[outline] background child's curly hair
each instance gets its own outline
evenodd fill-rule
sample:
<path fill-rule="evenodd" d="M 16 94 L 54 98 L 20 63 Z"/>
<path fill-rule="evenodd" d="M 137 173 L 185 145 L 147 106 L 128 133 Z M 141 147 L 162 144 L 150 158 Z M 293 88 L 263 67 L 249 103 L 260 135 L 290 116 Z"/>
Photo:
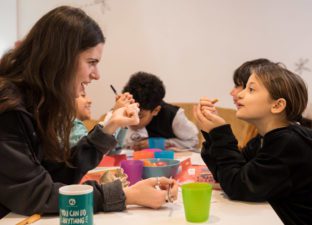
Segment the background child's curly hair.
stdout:
<path fill-rule="evenodd" d="M 128 82 L 124 88 L 122 93 L 127 92 L 128 92 L 133 95 L 133 98 L 140 104 L 140 108 L 146 110 L 152 110 L 162 103 L 162 101 L 165 95 L 165 88 L 163 82 L 156 76 L 152 74 L 144 72 L 137 72 L 131 76 Z"/>

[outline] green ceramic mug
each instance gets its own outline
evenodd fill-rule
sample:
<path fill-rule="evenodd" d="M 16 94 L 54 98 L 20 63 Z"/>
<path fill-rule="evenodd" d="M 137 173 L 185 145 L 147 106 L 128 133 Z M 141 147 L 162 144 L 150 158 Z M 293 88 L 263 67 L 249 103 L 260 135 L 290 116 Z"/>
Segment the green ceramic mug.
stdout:
<path fill-rule="evenodd" d="M 210 205 L 212 190 L 212 185 L 211 185 L 207 183 L 190 183 L 182 185 L 182 192 L 184 208 L 186 220 L 190 222 L 204 222 L 208 220 L 209 218 Z"/>
<path fill-rule="evenodd" d="M 93 225 L 93 187 L 89 185 L 77 184 L 73 185 L 62 186 L 59 190 L 59 205 L 60 225 L 69 225 L 73 224 L 86 225 Z"/>

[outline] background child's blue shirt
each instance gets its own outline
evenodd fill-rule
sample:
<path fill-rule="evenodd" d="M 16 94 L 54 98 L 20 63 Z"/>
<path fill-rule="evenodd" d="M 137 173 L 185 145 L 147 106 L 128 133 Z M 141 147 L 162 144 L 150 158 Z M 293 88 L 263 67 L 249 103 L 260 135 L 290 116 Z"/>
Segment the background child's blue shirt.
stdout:
<path fill-rule="evenodd" d="M 82 121 L 76 118 L 73 123 L 73 126 L 70 135 L 70 147 L 72 147 L 76 145 L 79 140 L 83 137 L 88 135 L 88 131 L 86 127 Z M 116 148 L 112 150 L 114 152 L 112 153 L 117 153 L 117 150 L 120 150 L 122 147 L 124 143 L 125 135 L 127 131 L 127 128 L 118 128 L 114 134 L 113 136 L 114 136 L 117 141 L 117 143 Z M 101 122 L 100 123 L 101 125 L 105 125 L 105 123 Z"/>
<path fill-rule="evenodd" d="M 88 134 L 88 130 L 87 129 L 82 121 L 76 118 L 73 123 L 73 126 L 70 135 L 70 147 L 72 147 L 77 144 L 77 143 L 82 137 L 87 135 Z"/>

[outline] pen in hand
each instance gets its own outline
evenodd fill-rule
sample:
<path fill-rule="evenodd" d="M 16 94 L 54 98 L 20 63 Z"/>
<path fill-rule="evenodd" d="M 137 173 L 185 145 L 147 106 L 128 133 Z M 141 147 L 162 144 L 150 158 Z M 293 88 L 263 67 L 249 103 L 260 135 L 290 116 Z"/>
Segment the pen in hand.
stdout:
<path fill-rule="evenodd" d="M 110 85 L 111 88 L 115 94 L 115 95 L 119 95 L 118 94 L 116 90 L 113 86 L 114 85 Z"/>

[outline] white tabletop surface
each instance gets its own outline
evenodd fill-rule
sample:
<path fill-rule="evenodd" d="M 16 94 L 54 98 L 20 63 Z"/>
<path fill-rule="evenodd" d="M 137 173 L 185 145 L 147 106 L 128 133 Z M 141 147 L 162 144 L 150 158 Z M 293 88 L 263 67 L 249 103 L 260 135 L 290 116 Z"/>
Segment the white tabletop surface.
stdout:
<path fill-rule="evenodd" d="M 222 191 L 213 191 L 211 203 L 210 217 L 208 221 L 203 224 L 219 224 L 230 225 L 234 224 L 243 225 L 258 225 L 256 224 L 266 225 L 275 224 L 273 225 L 283 224 L 274 211 L 268 203 L 252 203 L 236 201 L 231 201 L 224 195 Z M 128 207 L 127 211 L 108 213 L 99 213 L 94 215 L 94 224 L 97 225 L 103 224 L 108 225 L 119 225 L 146 225 L 153 224 L 157 225 L 176 224 L 191 224 L 185 220 L 183 204 L 181 196 L 179 198 L 175 203 L 168 203 L 161 208 L 157 210 L 140 207 Z M 11 213 L 0 221 L 0 225 L 4 225 L 15 224 L 27 217 Z M 45 216 L 33 224 L 36 225 L 59 225 L 59 220 L 58 216 L 51 216 L 49 217 Z"/>
<path fill-rule="evenodd" d="M 211 202 L 210 217 L 208 221 L 203 224 L 221 224 L 230 225 L 234 224 L 243 225 L 255 225 L 259 224 L 260 225 L 283 224 L 272 208 L 268 203 L 254 203 L 229 200 L 222 191 L 213 190 Z M 185 219 L 181 191 L 179 191 L 179 197 L 177 201 L 173 203 L 168 203 L 161 208 L 157 210 L 134 206 L 130 206 L 126 211 L 109 213 L 99 213 L 94 215 L 94 224 L 97 225 L 103 224 L 108 225 L 112 224 L 121 225 L 125 224 L 128 225 L 141 225 L 159 224 L 163 225 L 170 224 L 193 224 L 187 222 Z M 0 220 L 0 225 L 16 224 L 27 217 L 11 213 L 7 215 L 7 216 Z M 44 216 L 40 220 L 34 223 L 34 225 L 59 225 L 59 220 L 58 216 Z M 199 154 L 193 153 L 191 159 L 193 164 L 203 164 Z M 180 158 L 188 158 L 184 156 Z"/>

